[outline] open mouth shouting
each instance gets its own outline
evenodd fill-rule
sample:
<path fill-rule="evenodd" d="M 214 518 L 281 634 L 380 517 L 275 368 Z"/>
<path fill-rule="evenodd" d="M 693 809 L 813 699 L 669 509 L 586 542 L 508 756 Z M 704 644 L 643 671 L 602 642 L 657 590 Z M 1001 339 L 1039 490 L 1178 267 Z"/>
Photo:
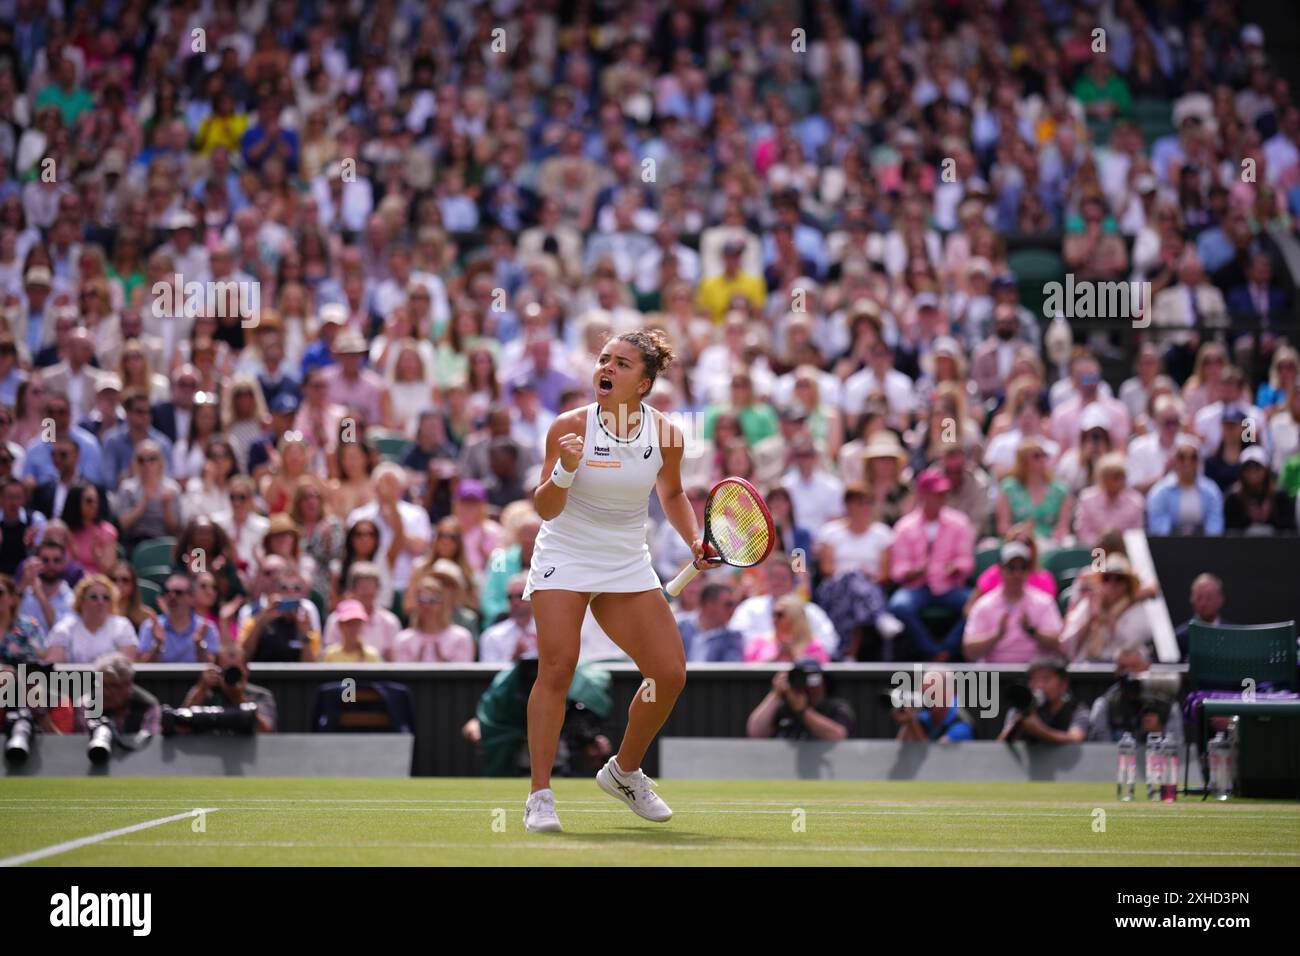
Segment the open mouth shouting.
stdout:
<path fill-rule="evenodd" d="M 602 374 L 597 377 L 596 386 L 597 384 L 597 394 L 601 396 L 607 396 L 613 391 L 613 382 L 610 376 Z"/>

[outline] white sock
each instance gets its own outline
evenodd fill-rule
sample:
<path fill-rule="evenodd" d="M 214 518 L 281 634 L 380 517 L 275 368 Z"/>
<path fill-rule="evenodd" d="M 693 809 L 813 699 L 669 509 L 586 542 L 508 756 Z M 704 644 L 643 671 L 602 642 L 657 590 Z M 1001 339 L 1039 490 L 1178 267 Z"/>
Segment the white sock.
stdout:
<path fill-rule="evenodd" d="M 547 787 L 531 793 L 530 792 L 529 798 L 530 800 L 535 797 L 542 794 L 553 794 L 551 788 Z"/>
<path fill-rule="evenodd" d="M 638 771 L 628 771 L 624 770 L 618 762 L 616 757 L 611 758 L 613 762 L 615 767 L 620 774 L 627 776 Z"/>

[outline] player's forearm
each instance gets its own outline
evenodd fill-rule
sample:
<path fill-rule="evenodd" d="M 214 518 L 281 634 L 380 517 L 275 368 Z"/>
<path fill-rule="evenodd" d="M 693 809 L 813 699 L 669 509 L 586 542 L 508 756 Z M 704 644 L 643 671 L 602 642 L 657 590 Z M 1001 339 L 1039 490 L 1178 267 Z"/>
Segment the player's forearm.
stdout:
<path fill-rule="evenodd" d="M 539 516 L 544 520 L 550 520 L 558 516 L 563 510 L 567 501 L 567 489 L 556 486 L 549 477 L 545 482 L 538 486 L 535 495 L 535 508 Z"/>
<path fill-rule="evenodd" d="M 700 532 L 696 521 L 694 511 L 684 490 L 661 502 L 666 518 L 687 545 L 691 545 L 699 536 Z"/>

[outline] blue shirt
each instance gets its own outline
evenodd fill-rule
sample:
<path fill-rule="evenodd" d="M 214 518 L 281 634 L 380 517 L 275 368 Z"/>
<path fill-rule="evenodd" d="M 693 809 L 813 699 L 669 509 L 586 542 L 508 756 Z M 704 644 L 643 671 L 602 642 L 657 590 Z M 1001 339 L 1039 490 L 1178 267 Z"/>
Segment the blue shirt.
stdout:
<path fill-rule="evenodd" d="M 132 439 L 127 426 L 123 425 L 111 429 L 103 438 L 103 468 L 107 476 L 105 481 L 99 483 L 115 488 L 125 476 L 129 475 L 137 442 Z M 157 429 L 150 427 L 147 434 L 147 438 L 157 443 L 162 450 L 164 473 L 170 477 L 173 452 L 173 446 L 171 441 Z"/>
<path fill-rule="evenodd" d="M 24 591 L 19 607 L 19 614 L 29 616 L 37 622 L 43 633 L 47 634 L 59 621 L 73 612 L 73 589 L 62 579 L 59 588 L 48 600 L 55 614 L 54 620 L 47 620 L 41 605 L 30 588 Z"/>
<path fill-rule="evenodd" d="M 946 735 L 950 741 L 974 740 L 974 734 L 972 726 L 962 718 L 956 708 L 949 708 L 944 724 L 935 726 L 929 709 L 923 709 L 916 717 L 926 730 L 928 736 L 931 741 L 937 741 Z"/>
<path fill-rule="evenodd" d="M 141 626 L 139 652 L 142 657 L 152 652 L 158 641 L 157 630 L 162 629 L 162 651 L 158 661 L 165 663 L 199 663 L 194 643 L 196 632 L 202 634 L 202 643 L 209 654 L 215 657 L 219 647 L 219 636 L 213 623 L 192 612 L 188 628 L 179 632 L 173 629 L 169 616 L 165 615 L 156 620 L 148 620 Z"/>
<path fill-rule="evenodd" d="M 68 432 L 79 448 L 79 460 L 78 465 L 80 476 L 89 482 L 99 486 L 106 486 L 101 449 L 95 437 L 80 427 L 74 426 Z M 27 445 L 23 468 L 23 476 L 33 478 L 38 484 L 58 479 L 58 472 L 52 460 L 53 443 L 45 441 L 39 436 Z"/>

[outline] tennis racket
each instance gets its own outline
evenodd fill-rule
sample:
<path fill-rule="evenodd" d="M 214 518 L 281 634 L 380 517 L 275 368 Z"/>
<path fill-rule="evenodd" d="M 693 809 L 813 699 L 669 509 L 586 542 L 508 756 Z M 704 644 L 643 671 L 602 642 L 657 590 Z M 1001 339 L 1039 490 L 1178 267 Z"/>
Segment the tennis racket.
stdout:
<path fill-rule="evenodd" d="M 711 547 L 717 556 L 717 563 L 742 568 L 752 567 L 764 561 L 772 551 L 776 540 L 776 532 L 770 512 L 758 491 L 747 481 L 738 477 L 727 477 L 718 482 L 711 490 L 705 508 L 702 540 L 707 548 Z M 667 586 L 668 595 L 676 597 L 701 570 L 691 562 Z"/>

